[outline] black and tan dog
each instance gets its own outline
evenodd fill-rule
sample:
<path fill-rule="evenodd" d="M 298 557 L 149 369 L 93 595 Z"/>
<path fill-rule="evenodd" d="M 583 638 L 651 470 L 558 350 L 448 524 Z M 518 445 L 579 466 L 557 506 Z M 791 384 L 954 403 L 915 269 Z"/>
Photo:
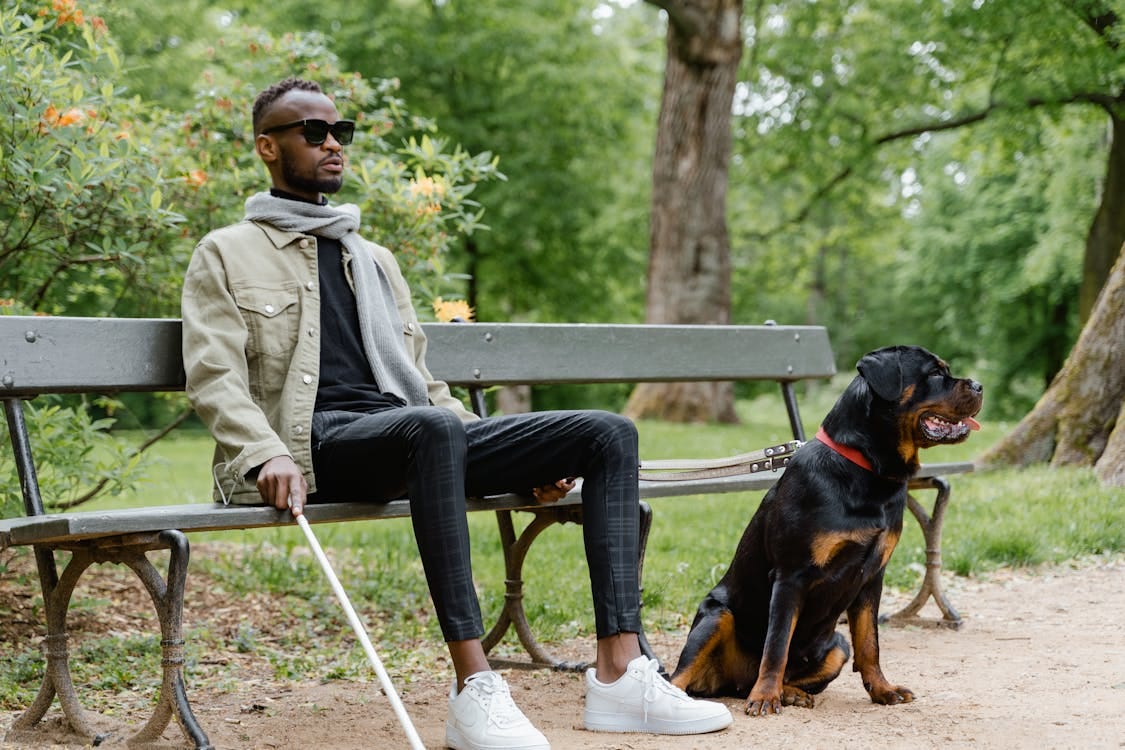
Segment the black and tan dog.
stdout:
<path fill-rule="evenodd" d="M 848 643 L 835 627 L 845 611 L 855 652 L 854 664 L 873 703 L 894 704 L 913 700 L 912 691 L 889 682 L 881 671 L 878 638 L 878 612 L 885 567 L 901 535 L 908 480 L 918 471 L 920 448 L 963 441 L 979 425 L 974 418 L 982 404 L 982 386 L 975 381 L 953 377 L 946 363 L 922 347 L 898 346 L 872 351 L 859 361 L 857 375 L 825 418 L 816 439 L 800 447 L 777 484 L 766 495 L 744 533 L 727 572 L 701 603 L 671 682 L 690 693 L 703 696 L 747 696 L 745 710 L 752 715 L 779 713 L 782 705 L 813 706 L 813 697 L 837 677 L 850 657 Z"/>

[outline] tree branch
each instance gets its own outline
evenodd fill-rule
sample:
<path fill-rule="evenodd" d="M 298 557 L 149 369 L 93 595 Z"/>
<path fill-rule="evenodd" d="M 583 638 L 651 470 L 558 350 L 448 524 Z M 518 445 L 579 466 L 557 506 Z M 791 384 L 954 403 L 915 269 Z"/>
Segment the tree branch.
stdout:
<path fill-rule="evenodd" d="M 1122 98 L 1094 92 L 1081 92 L 1058 99 L 1031 98 L 1017 105 L 1007 105 L 993 102 L 981 110 L 947 120 L 924 123 L 889 132 L 874 139 L 866 153 L 886 144 L 927 133 L 947 131 L 976 124 L 1001 111 L 1013 111 L 1021 108 L 1029 110 L 1044 107 L 1083 103 L 1097 105 L 1112 113 L 1114 109 L 1122 104 Z M 853 173 L 856 163 L 844 167 L 813 193 L 803 207 L 790 217 L 783 220 L 767 231 L 750 234 L 754 240 L 766 240 L 790 226 L 803 222 L 819 202 Z"/>

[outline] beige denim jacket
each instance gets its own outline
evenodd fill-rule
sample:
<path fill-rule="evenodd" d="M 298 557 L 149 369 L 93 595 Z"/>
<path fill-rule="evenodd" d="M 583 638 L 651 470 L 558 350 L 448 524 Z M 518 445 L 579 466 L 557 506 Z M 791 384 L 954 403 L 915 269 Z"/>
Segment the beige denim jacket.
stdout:
<path fill-rule="evenodd" d="M 271 225 L 246 221 L 211 232 L 198 243 L 186 272 L 182 296 L 183 350 L 187 397 L 217 442 L 213 469 L 216 501 L 248 503 L 260 502 L 255 484 L 246 475 L 271 457 L 290 455 L 306 477 L 310 492 L 317 491 L 311 457 L 311 424 L 319 378 L 320 291 L 317 268 L 317 245 L 315 236 L 279 230 Z M 366 244 L 390 281 L 404 327 L 404 344 L 427 384 L 431 404 L 451 409 L 467 422 L 476 418 L 450 391 L 446 384 L 434 379 L 425 364 L 426 340 L 411 301 L 409 289 L 390 250 L 370 242 Z"/>

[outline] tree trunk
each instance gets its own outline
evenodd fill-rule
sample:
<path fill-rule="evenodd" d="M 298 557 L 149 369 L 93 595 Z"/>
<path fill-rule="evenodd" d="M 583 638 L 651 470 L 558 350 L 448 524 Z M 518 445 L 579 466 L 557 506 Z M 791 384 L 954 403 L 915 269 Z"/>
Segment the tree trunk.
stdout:
<path fill-rule="evenodd" d="M 652 216 L 646 311 L 646 322 L 653 324 L 727 324 L 730 319 L 730 247 L 725 216 L 733 98 L 742 48 L 742 0 L 648 0 L 668 13 L 666 74 L 654 156 Z M 639 384 L 631 396 L 624 412 L 634 418 L 646 417 L 682 421 L 738 421 L 734 409 L 733 387 L 730 383 L 650 384 Z"/>
<path fill-rule="evenodd" d="M 1063 368 L 1032 411 L 1003 439 L 978 460 L 980 466 L 1023 465 L 1048 461 L 1053 465 L 1075 465 L 1096 466 L 1097 475 L 1106 483 L 1125 484 L 1125 322 L 1125 255 L 1123 251 L 1118 257 L 1076 344 Z"/>
<path fill-rule="evenodd" d="M 1125 150 L 1125 121 L 1110 111 L 1110 148 L 1100 203 L 1087 237 L 1082 280 L 1080 288 L 1079 305 L 1081 320 L 1086 322 L 1100 291 L 1121 251 L 1122 245 L 1125 241 Z"/>

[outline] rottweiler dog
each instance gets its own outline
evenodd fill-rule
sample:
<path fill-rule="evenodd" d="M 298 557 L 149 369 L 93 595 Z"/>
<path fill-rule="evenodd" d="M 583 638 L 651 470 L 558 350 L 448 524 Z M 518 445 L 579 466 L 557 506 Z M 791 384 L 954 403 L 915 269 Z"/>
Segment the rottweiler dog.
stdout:
<path fill-rule="evenodd" d="M 701 602 L 671 681 L 692 695 L 746 697 L 745 711 L 753 716 L 780 712 L 782 705 L 813 707 L 814 699 L 838 675 L 851 656 L 848 643 L 836 627 L 845 612 L 856 657 L 853 666 L 874 703 L 891 705 L 914 700 L 911 690 L 888 681 L 879 665 L 878 618 L 884 570 L 901 535 L 908 482 L 918 469 L 921 448 L 961 442 L 981 425 L 974 419 L 982 405 L 982 386 L 974 380 L 953 377 L 946 362 L 919 346 L 893 346 L 867 353 L 857 364 L 858 373 L 823 420 L 817 438 L 798 449 L 777 484 L 766 494 L 744 533 L 726 574 Z"/>

